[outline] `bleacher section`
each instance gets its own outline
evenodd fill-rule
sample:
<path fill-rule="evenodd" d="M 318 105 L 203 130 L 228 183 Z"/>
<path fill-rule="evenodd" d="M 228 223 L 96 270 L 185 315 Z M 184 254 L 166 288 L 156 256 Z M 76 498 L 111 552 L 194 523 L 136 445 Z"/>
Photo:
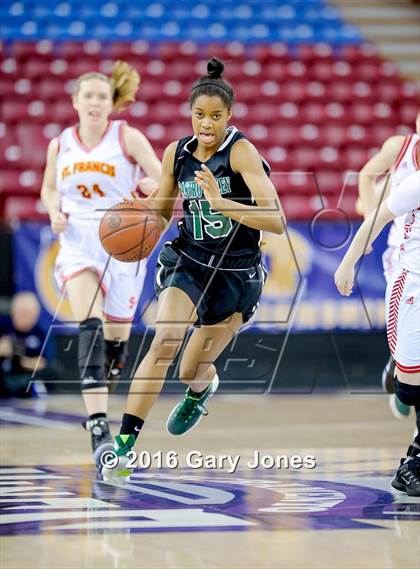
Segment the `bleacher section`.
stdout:
<path fill-rule="evenodd" d="M 339 205 L 351 216 L 356 215 L 354 209 L 357 176 L 353 175 L 388 135 L 412 132 L 418 105 L 418 94 L 414 86 L 400 79 L 395 64 L 382 60 L 372 45 L 362 43 L 358 30 L 342 21 L 338 10 L 321 1 L 289 2 L 279 7 L 277 2 L 205 2 L 197 4 L 184 0 L 174 3 L 164 1 L 137 7 L 125 2 L 96 3 L 63 2 L 54 6 L 46 2 L 4 2 L 0 10 L 2 38 L 7 38 L 2 47 L 0 89 L 0 215 L 8 219 L 42 219 L 44 215 L 38 199 L 48 140 L 77 120 L 70 98 L 74 79 L 86 71 L 99 70 L 109 74 L 114 59 L 124 59 L 136 67 L 143 77 L 137 100 L 123 116 L 146 134 L 160 156 L 168 143 L 190 132 L 188 99 L 192 82 L 205 71 L 207 58 L 217 55 L 226 61 L 226 78 L 232 82 L 236 96 L 233 123 L 247 134 L 270 163 L 274 172 L 273 178 L 289 219 L 307 219 L 323 206 L 335 208 L 344 182 L 348 189 Z M 324 205 L 317 197 L 317 184 L 324 196 Z"/>

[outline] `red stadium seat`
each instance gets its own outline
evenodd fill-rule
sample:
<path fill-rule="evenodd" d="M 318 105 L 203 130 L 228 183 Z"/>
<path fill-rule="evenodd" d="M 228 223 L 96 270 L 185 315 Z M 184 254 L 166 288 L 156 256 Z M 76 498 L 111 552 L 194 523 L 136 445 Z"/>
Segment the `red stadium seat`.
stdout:
<path fill-rule="evenodd" d="M 51 63 L 42 59 L 34 58 L 30 58 L 21 66 L 23 77 L 31 79 L 39 79 L 48 77 L 52 74 L 50 69 Z"/>
<path fill-rule="evenodd" d="M 328 87 L 326 87 L 323 83 L 316 81 L 308 81 L 304 86 L 306 98 L 324 102 L 330 98 L 329 93 Z"/>
<path fill-rule="evenodd" d="M 319 138 L 322 143 L 337 147 L 343 146 L 346 142 L 346 128 L 344 125 L 336 124 L 326 122 L 320 126 L 320 133 Z"/>
<path fill-rule="evenodd" d="M 70 98 L 64 101 L 60 101 L 50 104 L 48 114 L 49 120 L 59 124 L 69 125 L 73 124 L 77 122 L 77 113 L 73 107 Z"/>
<path fill-rule="evenodd" d="M 269 147 L 267 151 L 261 152 L 261 153 L 270 165 L 272 173 L 279 172 L 286 172 L 294 169 L 294 164 L 290 157 L 290 153 L 286 147 L 279 144 L 275 146 Z"/>
<path fill-rule="evenodd" d="M 0 99 L 3 100 L 8 99 L 15 96 L 16 95 L 15 90 L 15 82 L 11 79 L 4 77 L 6 78 L 0 78 Z"/>
<path fill-rule="evenodd" d="M 22 164 L 24 167 L 42 169 L 45 167 L 46 155 L 49 138 L 46 137 L 44 133 L 44 127 L 36 125 L 19 124 L 16 129 L 17 135 L 17 140 L 22 152 Z"/>
<path fill-rule="evenodd" d="M 343 103 L 348 103 L 353 100 L 352 93 L 352 85 L 347 82 L 339 81 L 335 81 L 327 84 L 327 90 L 329 98 L 331 101 Z"/>
<path fill-rule="evenodd" d="M 400 85 L 394 81 L 380 81 L 375 87 L 374 89 L 377 101 L 385 102 L 391 104 L 395 103 L 399 103 L 403 96 L 401 85 Z"/>
<path fill-rule="evenodd" d="M 172 78 L 180 80 L 185 80 L 189 81 L 191 77 L 193 70 L 193 66 L 190 61 L 180 60 L 176 60 L 167 64 L 167 70 L 165 74 L 165 78 Z"/>
<path fill-rule="evenodd" d="M 86 73 L 94 71 L 101 71 L 100 66 L 100 61 L 94 61 L 84 57 L 82 59 L 73 61 L 69 63 L 68 68 L 61 73 L 56 73 L 68 77 L 76 78 Z"/>
<path fill-rule="evenodd" d="M 347 124 L 352 121 L 349 118 L 348 111 L 346 107 L 340 103 L 336 102 L 333 102 L 326 104 L 324 109 L 325 113 L 325 118 L 327 122 L 332 122 L 335 124 Z"/>
<path fill-rule="evenodd" d="M 372 86 L 364 81 L 358 81 L 351 86 L 352 94 L 352 99 L 354 100 L 366 102 L 373 103 L 377 100 L 376 98 L 376 94 Z"/>
<path fill-rule="evenodd" d="M 354 78 L 373 83 L 376 83 L 379 79 L 380 76 L 379 65 L 375 63 L 363 62 L 353 67 Z"/>
<path fill-rule="evenodd" d="M 269 129 L 268 134 L 266 140 L 266 144 L 272 146 L 293 147 L 299 144 L 300 138 L 299 127 L 294 125 L 282 124 L 273 124 Z"/>
<path fill-rule="evenodd" d="M 314 80 L 321 82 L 326 82 L 331 80 L 332 76 L 332 62 L 328 61 L 317 61 L 310 66 L 309 71 L 309 77 Z"/>
<path fill-rule="evenodd" d="M 40 199 L 36 197 L 25 197 L 11 196 L 6 199 L 4 209 L 4 216 L 5 220 L 12 223 L 19 221 L 48 221 L 48 215 Z"/>
<path fill-rule="evenodd" d="M 236 100 L 243 102 L 255 102 L 255 100 L 258 100 L 261 95 L 261 90 L 259 84 L 256 82 L 251 82 L 247 81 L 247 82 L 242 81 L 235 84 L 235 94 Z"/>
<path fill-rule="evenodd" d="M 348 116 L 349 122 L 359 124 L 370 124 L 374 121 L 373 114 L 373 110 L 371 104 L 357 102 L 352 104 L 349 108 L 349 112 Z"/>
<path fill-rule="evenodd" d="M 410 103 L 411 104 L 401 106 L 399 110 L 399 119 L 400 123 L 408 125 L 412 125 L 412 129 L 414 130 L 414 126 L 419 107 L 418 105 L 414 105 Z"/>
<path fill-rule="evenodd" d="M 4 76 L 12 79 L 17 80 L 22 77 L 21 70 L 19 63 L 15 58 L 7 57 L 1 61 L 1 65 L 0 69 Z"/>
<path fill-rule="evenodd" d="M 323 43 L 321 44 L 301 44 L 297 46 L 297 50 L 296 52 L 297 58 L 306 63 L 311 63 L 315 61 L 332 61 L 333 57 L 333 52 L 332 47 L 328 44 Z"/>
<path fill-rule="evenodd" d="M 361 148 L 354 147 L 350 147 L 342 151 L 343 167 L 353 171 L 359 171 L 367 161 L 369 158 L 368 150 Z"/>
<path fill-rule="evenodd" d="M 317 102 L 309 102 L 301 106 L 300 113 L 300 117 L 303 122 L 319 124 L 317 123 L 324 123 L 326 118 L 325 111 L 325 105 L 321 103 Z"/>
<path fill-rule="evenodd" d="M 316 146 L 306 146 L 300 145 L 291 152 L 293 157 L 296 169 L 306 172 L 316 171 L 318 167 L 319 163 L 319 152 Z"/>
<path fill-rule="evenodd" d="M 287 81 L 289 77 L 293 80 L 294 77 L 289 75 L 287 70 L 288 62 L 284 63 L 276 61 L 272 61 L 274 62 L 269 62 L 263 65 L 262 73 L 265 78 L 275 80 L 282 82 Z"/>
<path fill-rule="evenodd" d="M 10 55 L 15 58 L 21 63 L 25 62 L 28 59 L 35 57 L 39 60 L 41 59 L 48 62 L 52 60 L 54 46 L 52 42 L 48 40 L 42 40 L 38 42 L 34 42 L 15 40 L 10 47 Z"/>
<path fill-rule="evenodd" d="M 270 177 L 277 191 L 280 196 L 287 195 L 314 195 L 316 191 L 316 187 L 313 181 L 313 176 L 304 172 L 296 171 L 273 172 Z"/>
<path fill-rule="evenodd" d="M 179 104 L 175 102 L 163 100 L 158 100 L 154 105 L 150 105 L 149 109 L 145 118 L 149 122 L 161 122 L 166 124 L 173 121 L 179 117 Z"/>
<path fill-rule="evenodd" d="M 285 62 L 290 61 L 291 57 L 287 44 L 278 42 L 270 44 L 258 44 L 254 46 L 250 46 L 250 51 L 253 58 L 259 61 L 264 62 L 274 61 L 275 62 Z"/>
<path fill-rule="evenodd" d="M 258 103 L 250 107 L 248 113 L 249 119 L 259 123 L 271 124 L 278 119 L 279 113 L 278 109 L 278 105 L 271 103 L 262 104 Z"/>
<path fill-rule="evenodd" d="M 305 83 L 298 81 L 292 81 L 292 80 L 281 84 L 280 93 L 281 91 L 281 97 L 284 101 L 298 103 L 302 102 L 306 100 Z"/>
<path fill-rule="evenodd" d="M 22 186 L 19 180 L 20 174 L 20 170 L 7 170 L 5 169 L 0 172 L 0 194 L 17 194 L 21 192 Z"/>
<path fill-rule="evenodd" d="M 388 61 L 384 61 L 379 64 L 378 68 L 379 78 L 382 80 L 387 80 L 397 79 L 399 75 L 398 65 L 394 62 Z"/>
<path fill-rule="evenodd" d="M 60 42 L 57 52 L 58 56 L 70 62 L 82 59 L 88 59 L 91 61 L 98 61 L 103 58 L 103 48 L 101 43 L 97 41 L 87 41 L 82 43 L 75 41 L 66 41 L 68 40 Z"/>
<path fill-rule="evenodd" d="M 315 210 L 311 205 L 311 203 L 306 196 L 290 195 L 282 196 L 281 202 L 287 219 L 292 220 L 303 220 L 310 219 L 313 215 L 314 211 L 319 208 L 318 206 Z"/>
<path fill-rule="evenodd" d="M 380 102 L 373 105 L 372 110 L 373 121 L 377 124 L 382 124 L 386 125 L 395 123 L 397 119 L 397 113 L 389 104 Z"/>
<path fill-rule="evenodd" d="M 46 102 L 49 101 L 53 101 L 62 100 L 71 95 L 66 92 L 66 84 L 63 80 L 52 78 L 46 78 L 38 82 L 34 91 L 37 98 Z"/>
<path fill-rule="evenodd" d="M 319 190 L 322 196 L 336 195 L 339 196 L 342 189 L 343 183 L 342 174 L 341 172 L 327 171 L 320 171 L 316 173 L 316 178 L 318 185 Z"/>
<path fill-rule="evenodd" d="M 27 104 L 24 102 L 16 102 L 12 100 L 7 100 L 2 103 L 1 109 L 1 113 L 2 119 L 6 124 L 15 123 L 27 119 Z"/>
<path fill-rule="evenodd" d="M 160 59 L 166 62 L 181 61 L 193 63 L 197 60 L 199 53 L 199 47 L 194 41 L 186 41 L 181 43 L 167 42 L 160 42 L 156 48 L 156 56 Z"/>
<path fill-rule="evenodd" d="M 167 144 L 174 141 L 189 135 L 191 135 L 191 124 L 187 121 L 182 122 L 169 125 L 166 129 L 166 134 L 164 139 Z"/>
<path fill-rule="evenodd" d="M 380 57 L 377 48 L 372 44 L 363 44 L 361 45 L 345 45 L 341 47 L 340 52 L 342 58 L 350 63 L 359 63 L 360 61 L 379 62 L 381 58 Z"/>
<path fill-rule="evenodd" d="M 351 125 L 346 128 L 345 135 L 345 139 L 344 144 L 347 146 L 356 145 L 360 146 L 364 148 L 368 148 L 375 144 L 376 142 L 368 126 L 356 125 Z"/>
<path fill-rule="evenodd" d="M 318 166 L 320 170 L 337 171 L 342 171 L 343 167 L 343 162 L 341 158 L 341 154 L 335 147 L 329 146 L 324 146 L 319 148 L 318 155 Z"/>
<path fill-rule="evenodd" d="M 355 73 L 354 67 L 353 67 L 346 61 L 341 60 L 337 60 L 332 64 L 331 69 L 331 75 L 330 80 L 337 80 L 353 82 L 358 79 Z"/>
<path fill-rule="evenodd" d="M 139 61 L 149 61 L 151 57 L 151 48 L 148 42 L 143 40 L 139 40 L 137 41 L 128 43 L 120 41 L 112 42 L 104 47 L 104 52 L 110 59 L 115 60 L 121 59 L 122 60 L 127 61 L 127 59 L 135 57 Z"/>
<path fill-rule="evenodd" d="M 278 113 L 279 120 L 283 123 L 296 124 L 300 124 L 299 108 L 298 105 L 292 102 L 282 102 L 278 107 Z"/>
<path fill-rule="evenodd" d="M 205 56 L 209 59 L 212 57 L 217 57 L 223 60 L 229 61 L 229 68 L 232 61 L 240 61 L 244 60 L 245 56 L 245 46 L 240 42 L 232 42 L 227 44 L 217 43 L 210 43 L 204 46 L 203 47 Z"/>

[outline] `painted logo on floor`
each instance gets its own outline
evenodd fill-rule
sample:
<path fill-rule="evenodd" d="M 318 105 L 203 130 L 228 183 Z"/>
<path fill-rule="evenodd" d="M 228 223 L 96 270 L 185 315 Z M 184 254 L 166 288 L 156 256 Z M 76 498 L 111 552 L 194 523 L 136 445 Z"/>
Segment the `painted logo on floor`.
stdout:
<path fill-rule="evenodd" d="M 366 478 L 358 484 L 341 483 L 325 480 L 308 480 L 300 477 L 280 479 L 267 473 L 263 478 L 252 477 L 248 471 L 230 477 L 216 472 L 199 475 L 194 471 L 167 472 L 138 471 L 124 487 L 116 486 L 95 480 L 92 467 L 4 467 L 0 469 L 1 503 L 0 531 L 1 535 L 49 533 L 100 533 L 124 531 L 140 532 L 197 531 L 296 529 L 335 529 L 376 528 L 375 520 L 420 520 L 420 499 L 403 495 L 399 502 L 391 492 L 368 486 Z M 378 481 L 376 475 L 371 482 Z"/>

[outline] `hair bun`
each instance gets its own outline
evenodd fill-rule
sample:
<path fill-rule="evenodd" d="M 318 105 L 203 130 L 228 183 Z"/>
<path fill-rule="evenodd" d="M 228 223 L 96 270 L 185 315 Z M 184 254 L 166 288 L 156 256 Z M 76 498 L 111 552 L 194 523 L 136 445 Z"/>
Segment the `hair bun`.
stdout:
<path fill-rule="evenodd" d="M 208 76 L 213 79 L 217 79 L 221 77 L 224 70 L 224 64 L 220 59 L 213 57 L 207 64 L 207 68 Z"/>

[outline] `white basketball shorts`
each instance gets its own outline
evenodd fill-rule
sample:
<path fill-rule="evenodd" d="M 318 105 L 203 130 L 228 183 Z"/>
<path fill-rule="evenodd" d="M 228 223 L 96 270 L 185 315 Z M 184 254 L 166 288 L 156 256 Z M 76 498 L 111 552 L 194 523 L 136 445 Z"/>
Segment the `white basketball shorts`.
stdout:
<path fill-rule="evenodd" d="M 104 296 L 104 315 L 107 320 L 118 322 L 131 322 L 134 316 L 143 285 L 146 271 L 146 261 L 144 260 L 139 263 L 124 263 L 109 257 L 99 241 L 98 230 L 100 219 L 87 219 L 80 217 L 69 216 L 67 228 L 60 236 L 60 247 L 55 266 L 55 278 L 61 290 L 65 291 L 65 282 L 86 270 L 90 270 L 96 273 Z"/>
<path fill-rule="evenodd" d="M 420 278 L 418 274 L 412 273 L 405 269 L 400 268 L 395 274 L 393 280 L 389 282 L 386 292 L 386 305 L 387 337 L 391 353 L 396 361 L 398 369 L 406 373 L 415 373 L 420 372 Z"/>
<path fill-rule="evenodd" d="M 384 252 L 382 256 L 383 272 L 387 284 L 392 280 L 395 275 L 395 271 L 400 270 L 399 259 L 399 247 L 388 247 Z"/>

